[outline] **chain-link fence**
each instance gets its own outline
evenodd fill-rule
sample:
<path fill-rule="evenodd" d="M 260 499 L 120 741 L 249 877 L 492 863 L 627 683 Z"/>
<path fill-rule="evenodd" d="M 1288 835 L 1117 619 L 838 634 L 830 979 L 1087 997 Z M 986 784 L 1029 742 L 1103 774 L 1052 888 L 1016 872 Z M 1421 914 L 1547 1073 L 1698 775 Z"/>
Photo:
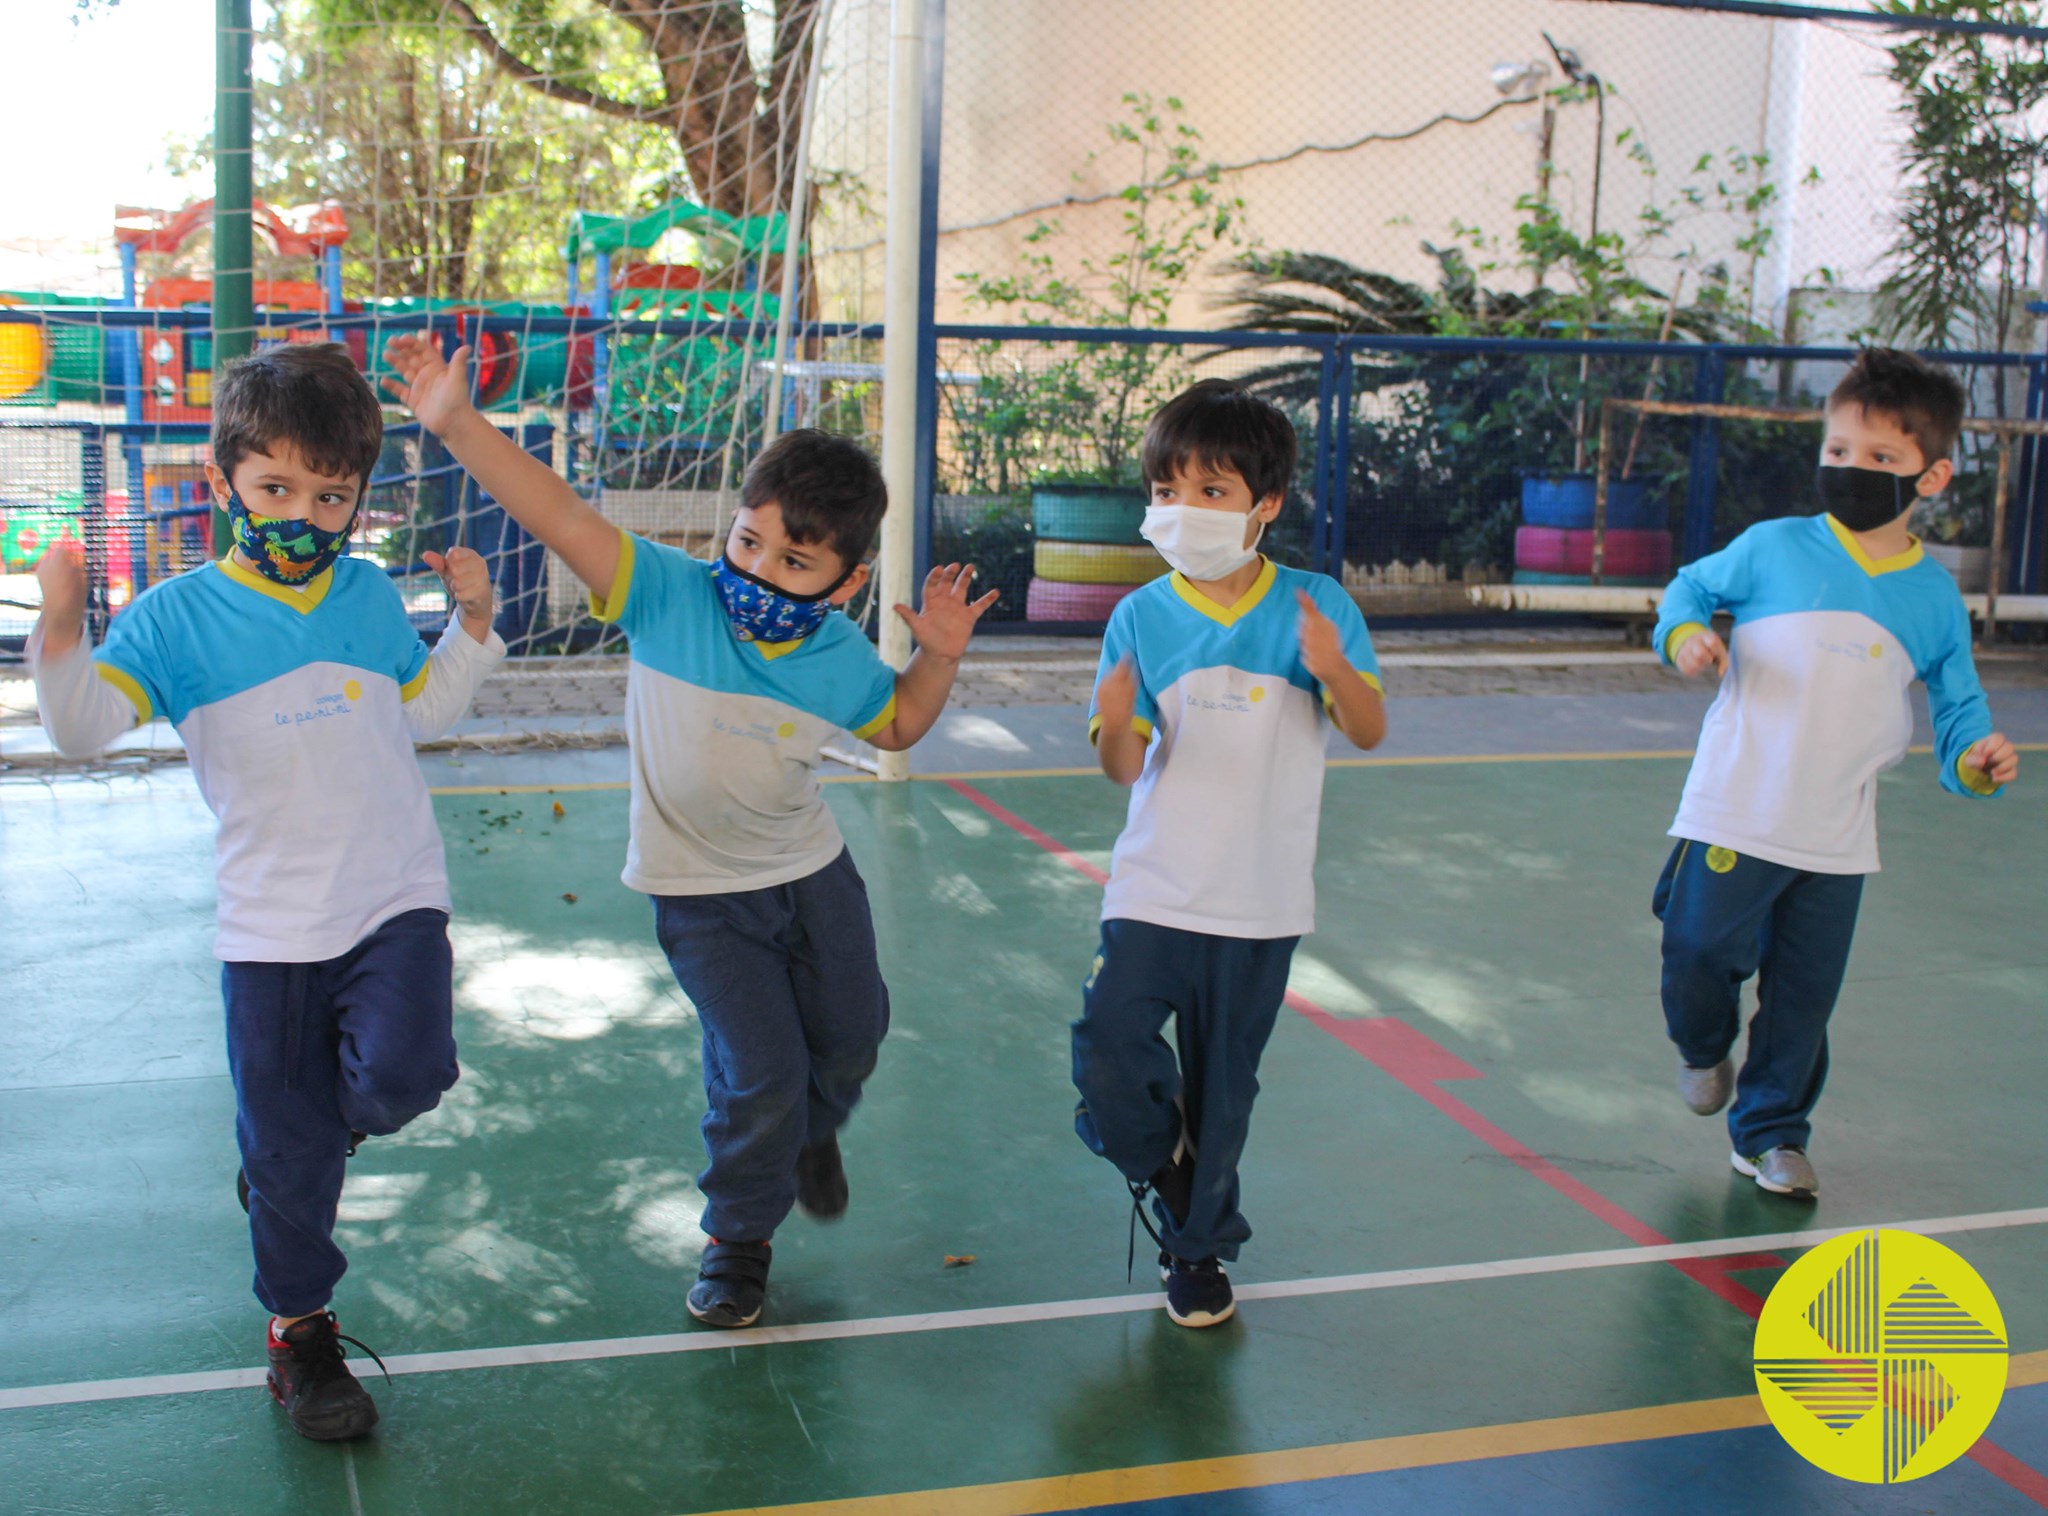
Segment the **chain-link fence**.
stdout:
<path fill-rule="evenodd" d="M 1474 583 L 1585 578 L 1584 514 L 1602 404 L 1615 397 L 1798 406 L 1826 392 L 1843 344 L 1883 333 L 1968 354 L 1976 412 L 2024 418 L 2044 410 L 2032 291 L 2041 281 L 2041 34 L 1716 13 L 1711 6 L 1504 0 L 1272 7 L 1253 16 L 1227 0 L 925 0 L 941 32 L 925 158 L 938 175 L 935 217 L 919 249 L 939 334 L 925 371 L 932 483 L 917 538 L 932 560 L 973 559 L 1002 594 L 995 627 L 1084 631 L 1161 566 L 1137 536 L 1137 440 L 1152 409 L 1193 377 L 1233 376 L 1287 408 L 1302 442 L 1294 499 L 1267 542 L 1276 557 L 1341 576 L 1375 615 L 1463 608 Z M 385 336 L 428 324 L 478 347 L 478 402 L 620 524 L 708 556 L 722 539 L 745 463 L 775 430 L 810 424 L 880 442 L 891 0 L 685 0 L 648 11 L 563 0 L 543 20 L 512 0 L 278 0 L 258 41 L 257 170 L 259 207 L 258 340 L 338 337 L 376 379 Z M 106 608 L 209 550 L 200 468 L 213 371 L 201 210 L 121 213 L 122 288 L 97 300 L 13 290 L 0 307 L 0 407 L 9 420 L 1 658 L 34 601 L 31 548 L 66 518 L 93 547 L 96 594 Z M 1652 581 L 1761 516 L 1805 507 L 1811 440 L 1795 430 L 1700 418 L 1623 427 L 1610 547 L 1604 577 Z M 617 650 L 569 576 L 398 414 L 355 549 L 386 564 L 428 628 L 444 609 L 418 553 L 461 540 L 492 557 L 507 637 L 525 655 Z M 2048 486 L 2027 445 L 2012 517 L 2014 588 L 2037 581 Z M 1965 548 L 1986 545 L 1987 460 L 1973 455 L 1930 527 Z"/>

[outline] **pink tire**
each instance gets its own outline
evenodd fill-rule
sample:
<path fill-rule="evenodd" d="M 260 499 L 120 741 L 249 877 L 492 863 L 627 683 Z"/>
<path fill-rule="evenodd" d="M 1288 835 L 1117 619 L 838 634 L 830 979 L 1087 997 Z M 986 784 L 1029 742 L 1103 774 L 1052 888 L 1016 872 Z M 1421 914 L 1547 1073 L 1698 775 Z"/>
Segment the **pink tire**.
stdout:
<path fill-rule="evenodd" d="M 1591 530 L 1522 526 L 1516 532 L 1515 567 L 1545 573 L 1580 575 L 1591 573 L 1594 535 Z M 1611 529 L 1606 534 L 1603 573 L 1618 576 L 1668 576 L 1672 562 L 1672 539 L 1668 531 Z"/>
<path fill-rule="evenodd" d="M 1025 619 L 1035 622 L 1105 622 L 1117 604 L 1133 590 L 1131 586 L 1096 584 L 1064 583 L 1034 577 L 1028 585 Z"/>

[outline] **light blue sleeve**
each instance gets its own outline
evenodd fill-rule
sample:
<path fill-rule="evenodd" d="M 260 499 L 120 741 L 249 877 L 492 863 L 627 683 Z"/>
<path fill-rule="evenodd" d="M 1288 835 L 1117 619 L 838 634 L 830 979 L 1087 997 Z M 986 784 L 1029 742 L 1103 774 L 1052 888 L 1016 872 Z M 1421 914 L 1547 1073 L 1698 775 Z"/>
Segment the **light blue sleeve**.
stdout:
<path fill-rule="evenodd" d="M 1756 528 L 1751 528 L 1720 552 L 1708 555 L 1680 569 L 1663 596 L 1659 617 L 1652 634 L 1652 644 L 1662 662 L 1672 663 L 1668 643 L 1673 631 L 1688 625 L 1708 627 L 1716 611 L 1737 609 L 1755 593 Z"/>
<path fill-rule="evenodd" d="M 1127 657 L 1131 659 L 1137 678 L 1137 689 L 1133 712 L 1134 723 L 1149 741 L 1158 719 L 1157 700 L 1147 685 L 1143 663 L 1138 655 L 1136 602 L 1140 596 L 1135 593 L 1124 598 L 1113 610 L 1104 636 L 1103 647 L 1089 709 L 1089 734 L 1092 743 L 1099 732 L 1099 690 L 1103 679 Z"/>
<path fill-rule="evenodd" d="M 411 700 L 424 685 L 430 651 L 413 625 L 402 593 L 390 575 L 373 565 L 369 569 L 371 584 L 365 609 L 376 619 L 366 630 L 380 650 L 380 663 L 401 687 L 402 699 Z"/>
<path fill-rule="evenodd" d="M 845 623 L 851 633 L 842 644 L 845 651 L 839 655 L 846 667 L 845 675 L 835 680 L 836 687 L 851 692 L 858 691 L 858 698 L 839 724 L 857 738 L 864 740 L 890 726 L 896 715 L 896 672 L 880 655 L 876 648 L 850 619 L 842 615 L 837 618 Z"/>
<path fill-rule="evenodd" d="M 1376 689 L 1384 693 L 1384 685 L 1366 621 L 1356 602 L 1339 582 L 1327 575 L 1316 575 L 1310 592 L 1320 610 L 1337 627 L 1346 661 Z"/>
<path fill-rule="evenodd" d="M 694 592 L 709 592 L 709 568 L 680 549 L 621 531 L 620 558 L 611 592 L 603 597 L 592 591 L 589 610 L 598 621 L 617 624 L 630 640 L 637 639 L 646 629 L 659 623 L 686 604 Z"/>
<path fill-rule="evenodd" d="M 1973 665 L 1969 616 L 1960 596 L 1952 595 L 1953 604 L 1947 613 L 1946 633 L 1925 666 L 1917 671 L 1927 688 L 1940 783 L 1947 791 L 1972 798 L 1989 798 L 2002 792 L 2003 786 L 1974 787 L 1965 781 L 1958 764 L 1971 748 L 1994 730 L 1987 700 Z"/>
<path fill-rule="evenodd" d="M 160 714 L 175 724 L 183 720 L 190 707 L 189 694 L 178 677 L 182 662 L 173 656 L 174 628 L 166 625 L 167 614 L 174 603 L 164 592 L 177 582 L 168 579 L 159 587 L 153 587 L 111 618 L 103 643 L 92 652 L 102 677 L 123 691 L 136 706 L 138 723 Z"/>

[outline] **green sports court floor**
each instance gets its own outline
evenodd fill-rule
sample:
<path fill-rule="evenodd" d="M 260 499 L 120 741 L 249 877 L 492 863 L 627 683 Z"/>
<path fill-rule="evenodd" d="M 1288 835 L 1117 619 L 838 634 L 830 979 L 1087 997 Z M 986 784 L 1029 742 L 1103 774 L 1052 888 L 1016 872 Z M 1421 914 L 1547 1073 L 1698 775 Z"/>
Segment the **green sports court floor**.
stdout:
<path fill-rule="evenodd" d="M 728 1336 L 694 1330 L 681 1306 L 697 1250 L 700 1082 L 692 1013 L 654 947 L 648 906 L 618 883 L 627 797 L 591 754 L 433 768 L 454 880 L 462 1081 L 439 1111 L 353 1160 L 341 1223 L 353 1266 L 336 1302 L 345 1327 L 390 1360 L 378 1434 L 346 1448 L 296 1439 L 260 1389 L 261 1312 L 251 1299 L 213 961 L 209 819 L 185 774 L 0 785 L 0 916 L 8 925 L 0 1050 L 0 1512 L 661 1515 L 738 1510 L 1019 1513 L 1111 1507 L 1149 1513 L 2012 1512 L 2048 1506 L 2048 1085 L 2045 761 L 1999 804 L 1968 805 L 1936 790 L 1925 755 L 1883 780 L 1884 873 L 1870 884 L 1813 1150 L 1826 1190 L 1817 1208 L 1774 1200 L 1728 1172 L 1722 1127 L 1679 1106 L 1656 1002 L 1657 932 L 1646 907 L 1684 765 L 1611 710 L 1578 733 L 1474 744 L 1439 710 L 1437 750 L 1331 769 L 1321 832 L 1320 916 L 1268 1055 L 1244 1189 L 1256 1235 L 1237 1268 L 1239 1319 L 1198 1334 L 1165 1321 L 1144 1262 L 1128 1285 L 1122 1185 L 1073 1138 L 1065 1049 L 1123 797 L 1096 776 L 1044 770 L 830 786 L 829 800 L 870 883 L 896 1017 L 880 1070 L 845 1142 L 855 1202 L 833 1228 L 793 1219 L 778 1239 L 769 1328 Z M 1802 1463 L 1761 1419 L 1749 1362 L 1754 1310 L 1810 1231 L 1919 1223 L 1963 1253 L 2000 1297 L 2014 1354 L 2012 1387 L 1974 1459 L 1897 1488 L 1845 1484 Z M 2048 699 L 2033 697 L 2008 730 L 2048 737 Z"/>

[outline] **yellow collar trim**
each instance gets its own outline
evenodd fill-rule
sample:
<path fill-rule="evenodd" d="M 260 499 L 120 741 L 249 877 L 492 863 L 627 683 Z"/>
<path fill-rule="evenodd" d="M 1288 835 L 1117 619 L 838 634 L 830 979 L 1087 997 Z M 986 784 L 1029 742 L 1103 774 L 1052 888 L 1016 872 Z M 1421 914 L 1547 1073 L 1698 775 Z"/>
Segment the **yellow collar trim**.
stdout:
<path fill-rule="evenodd" d="M 1271 558 L 1262 558 L 1261 571 L 1243 595 L 1231 607 L 1223 607 L 1194 586 L 1181 572 L 1175 570 L 1170 576 L 1172 587 L 1183 600 L 1200 613 L 1227 628 L 1233 626 L 1259 604 L 1277 579 L 1277 567 Z"/>
<path fill-rule="evenodd" d="M 750 644 L 758 650 L 763 658 L 772 661 L 795 651 L 804 645 L 808 637 L 778 642 L 771 642 L 755 640 Z"/>
<path fill-rule="evenodd" d="M 274 582 L 235 562 L 230 554 L 216 561 L 218 567 L 230 580 L 280 602 L 303 614 L 309 614 L 323 601 L 333 583 L 334 568 L 330 566 L 312 579 L 303 590 L 296 590 Z"/>
<path fill-rule="evenodd" d="M 1838 541 L 1856 564 L 1868 575 L 1875 576 L 1909 568 L 1920 562 L 1925 555 L 1919 537 L 1910 537 L 1910 546 L 1904 551 L 1882 559 L 1872 559 L 1854 534 L 1829 513 L 1824 519 Z"/>

